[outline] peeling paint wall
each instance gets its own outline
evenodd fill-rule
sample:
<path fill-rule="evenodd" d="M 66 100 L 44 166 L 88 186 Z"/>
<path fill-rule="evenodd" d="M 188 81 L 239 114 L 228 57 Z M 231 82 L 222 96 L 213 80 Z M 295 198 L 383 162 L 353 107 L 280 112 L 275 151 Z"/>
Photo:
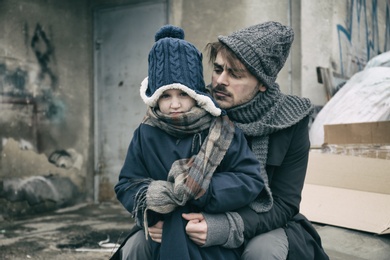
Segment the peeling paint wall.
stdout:
<path fill-rule="evenodd" d="M 2 1 L 0 6 L 1 14 L 0 18 L 4 33 L 0 49 L 0 82 L 1 104 L 6 104 L 2 110 L 12 111 L 15 117 L 19 114 L 24 114 L 26 110 L 31 111 L 33 120 L 26 121 L 27 127 L 35 128 L 35 132 L 30 141 L 35 144 L 37 151 L 42 152 L 48 155 L 58 149 L 74 148 L 86 157 L 89 139 L 88 132 L 90 121 L 89 106 L 90 108 L 89 96 L 91 69 L 91 60 L 88 30 L 87 1 L 47 1 L 41 0 L 27 1 Z M 12 137 L 19 139 L 25 136 L 18 136 L 18 131 L 9 131 L 3 136 L 16 135 Z"/>
<path fill-rule="evenodd" d="M 88 191 L 94 187 L 85 181 L 90 173 L 89 161 L 91 146 L 91 103 L 92 69 L 90 14 L 87 1 L 72 0 L 68 1 L 42 0 L 1 0 L 0 5 L 0 22 L 1 26 L 0 55 L 0 158 L 0 174 L 1 178 L 0 199 L 6 192 L 11 179 L 20 178 L 24 180 L 31 178 L 50 178 L 47 176 L 57 176 L 64 179 L 63 186 L 68 180 L 84 195 L 88 196 Z M 77 154 L 78 162 L 77 167 L 73 167 L 72 154 L 65 151 L 71 151 Z M 24 150 L 10 149 L 16 142 Z M 33 189 L 28 184 L 24 190 Z M 60 181 L 57 188 L 62 186 Z"/>

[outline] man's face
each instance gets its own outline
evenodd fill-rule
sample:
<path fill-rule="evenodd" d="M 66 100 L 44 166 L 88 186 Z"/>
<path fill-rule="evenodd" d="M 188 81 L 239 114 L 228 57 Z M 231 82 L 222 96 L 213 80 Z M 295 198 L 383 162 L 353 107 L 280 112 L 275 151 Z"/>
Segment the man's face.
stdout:
<path fill-rule="evenodd" d="M 212 76 L 212 94 L 221 108 L 224 109 L 228 109 L 245 103 L 254 98 L 259 91 L 264 91 L 267 89 L 260 84 L 258 80 L 247 70 L 243 64 L 241 64 L 240 68 L 233 68 L 222 55 L 218 53 L 215 61 Z"/>

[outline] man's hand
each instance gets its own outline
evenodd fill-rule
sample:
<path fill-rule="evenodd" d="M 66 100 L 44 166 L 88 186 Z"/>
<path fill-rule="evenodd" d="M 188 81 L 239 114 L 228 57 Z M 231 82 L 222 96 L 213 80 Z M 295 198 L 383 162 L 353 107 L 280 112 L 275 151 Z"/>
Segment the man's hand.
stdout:
<path fill-rule="evenodd" d="M 161 243 L 162 239 L 163 226 L 164 222 L 163 221 L 159 221 L 153 226 L 148 228 L 148 232 L 152 240 L 158 243 Z"/>
<path fill-rule="evenodd" d="M 202 246 L 206 243 L 207 235 L 207 224 L 205 220 L 203 215 L 200 213 L 191 213 L 187 214 L 182 214 L 183 218 L 189 221 L 186 226 L 186 232 L 190 239 L 196 244 L 200 246 Z"/>

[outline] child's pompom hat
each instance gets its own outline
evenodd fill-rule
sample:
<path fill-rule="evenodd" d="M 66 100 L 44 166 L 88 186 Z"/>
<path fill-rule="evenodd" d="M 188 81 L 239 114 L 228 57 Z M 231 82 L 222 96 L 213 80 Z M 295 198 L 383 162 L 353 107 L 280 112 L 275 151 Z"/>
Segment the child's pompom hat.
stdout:
<path fill-rule="evenodd" d="M 159 98 L 164 91 L 168 89 L 180 89 L 196 100 L 198 106 L 204 109 L 214 116 L 218 116 L 222 113 L 213 99 L 207 92 L 203 78 L 202 53 L 192 44 L 184 40 L 184 32 L 182 28 L 170 25 L 165 25 L 159 29 L 155 35 L 155 43 L 149 54 L 148 61 L 149 65 L 148 70 L 148 77 L 141 82 L 140 94 L 144 102 L 151 107 L 155 107 Z"/>

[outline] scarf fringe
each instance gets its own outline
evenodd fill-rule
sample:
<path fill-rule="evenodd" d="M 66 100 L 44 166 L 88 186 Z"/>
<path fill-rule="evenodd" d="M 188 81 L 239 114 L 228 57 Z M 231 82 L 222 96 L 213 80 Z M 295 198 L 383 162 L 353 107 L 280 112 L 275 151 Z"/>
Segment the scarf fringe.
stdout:
<path fill-rule="evenodd" d="M 146 201 L 146 195 L 150 184 L 153 180 L 150 178 L 135 179 L 133 178 L 128 181 L 130 183 L 126 188 L 125 190 L 131 189 L 139 185 L 146 185 L 142 187 L 141 187 L 133 197 L 134 203 L 134 205 L 131 214 L 132 216 L 136 221 L 139 226 L 138 220 L 138 217 L 140 212 L 144 212 L 147 206 Z"/>

